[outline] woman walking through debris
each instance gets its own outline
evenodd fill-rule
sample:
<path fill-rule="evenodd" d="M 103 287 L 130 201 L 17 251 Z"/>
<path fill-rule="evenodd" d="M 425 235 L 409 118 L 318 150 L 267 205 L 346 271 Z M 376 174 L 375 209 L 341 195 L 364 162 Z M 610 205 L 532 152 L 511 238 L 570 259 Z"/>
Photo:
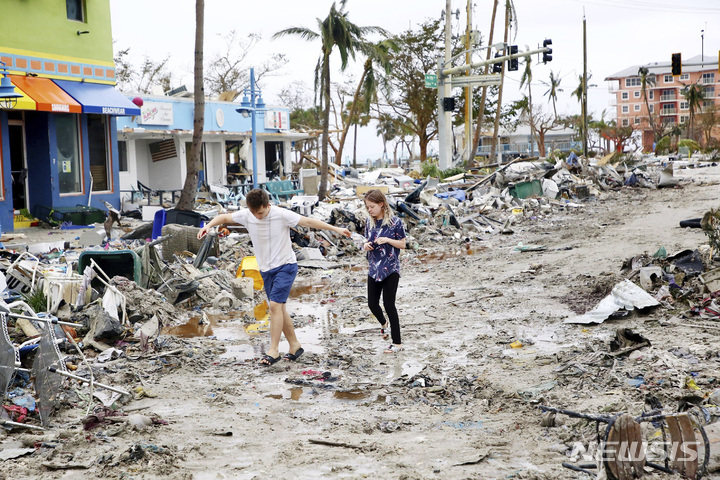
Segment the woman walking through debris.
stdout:
<path fill-rule="evenodd" d="M 283 358 L 295 361 L 304 351 L 295 334 L 293 322 L 286 308 L 286 304 L 293 283 L 298 271 L 297 260 L 290 241 L 290 228 L 298 225 L 309 228 L 330 230 L 349 238 L 351 234 L 347 228 L 333 226 L 314 218 L 305 217 L 287 209 L 270 205 L 268 193 L 260 189 L 253 189 L 247 195 L 246 200 L 247 208 L 241 209 L 231 214 L 222 214 L 215 217 L 198 232 L 198 238 L 202 238 L 214 226 L 229 223 L 238 223 L 246 227 L 250 236 L 262 277 L 270 308 L 270 322 L 271 346 L 261 360 L 262 365 L 272 365 L 282 358 L 279 352 L 279 342 L 283 333 L 289 345 L 289 352 Z"/>
<path fill-rule="evenodd" d="M 387 339 L 386 331 L 389 320 L 392 342 L 384 353 L 394 353 L 403 350 L 401 339 L 399 319 L 395 303 L 400 276 L 399 272 L 400 268 L 399 258 L 400 250 L 406 248 L 406 237 L 403 225 L 399 218 L 392 215 L 390 207 L 384 194 L 379 189 L 374 189 L 367 192 L 364 197 L 364 202 L 369 215 L 365 227 L 365 241 L 363 248 L 367 253 L 369 267 L 367 283 L 368 287 L 368 306 L 381 325 L 381 332 L 383 339 Z M 380 306 L 381 294 L 388 319 L 387 321 Z"/>

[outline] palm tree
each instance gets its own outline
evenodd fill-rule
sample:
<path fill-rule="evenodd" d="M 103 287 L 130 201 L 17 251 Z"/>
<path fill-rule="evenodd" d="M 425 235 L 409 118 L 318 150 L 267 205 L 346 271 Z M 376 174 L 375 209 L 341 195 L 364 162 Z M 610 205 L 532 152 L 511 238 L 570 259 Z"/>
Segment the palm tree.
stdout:
<path fill-rule="evenodd" d="M 387 142 L 392 140 L 399 135 L 399 129 L 397 125 L 397 121 L 387 114 L 381 113 L 377 120 L 376 132 L 378 136 L 380 136 L 383 142 L 383 160 L 387 158 Z"/>
<path fill-rule="evenodd" d="M 561 79 L 560 74 L 555 75 L 551 69 L 549 78 L 549 82 L 541 82 L 550 88 L 543 94 L 549 96 L 550 101 L 552 102 L 553 110 L 555 117 L 557 117 L 556 105 L 557 97 L 557 93 L 563 91 L 560 87 Z"/>
<path fill-rule="evenodd" d="M 196 0 L 196 25 L 194 71 L 194 127 L 190 158 L 187 163 L 187 173 L 182 191 L 176 207 L 179 210 L 189 210 L 193 208 L 196 194 L 201 163 L 201 152 L 204 120 L 205 100 L 203 78 L 204 21 L 204 0 Z"/>
<path fill-rule="evenodd" d="M 341 68 L 343 72 L 347 67 L 349 58 L 354 58 L 355 52 L 363 44 L 365 35 L 377 32 L 381 33 L 385 31 L 377 27 L 360 27 L 349 21 L 347 17 L 348 13 L 344 9 L 347 0 L 340 0 L 340 8 L 333 2 L 328 16 L 324 19 L 317 18 L 318 32 L 313 31 L 304 27 L 291 27 L 280 31 L 274 34 L 273 39 L 289 35 L 294 35 L 309 41 L 321 39 L 321 54 L 315 69 L 315 88 L 316 96 L 324 108 L 323 121 L 321 175 L 321 182 L 318 193 L 320 200 L 325 198 L 327 189 L 329 126 L 331 100 L 330 89 L 331 85 L 330 76 L 330 57 L 335 47 L 341 56 Z"/>
<path fill-rule="evenodd" d="M 653 112 L 651 111 L 648 99 L 648 89 L 656 85 L 656 76 L 649 74 L 649 69 L 643 65 L 638 71 L 638 76 L 640 77 L 641 91 L 648 114 L 648 118 L 649 126 L 652 130 L 654 135 L 654 142 L 658 141 L 663 135 L 663 130 L 662 125 L 656 125 L 656 119 L 653 118 Z"/>
<path fill-rule="evenodd" d="M 530 56 L 526 56 L 525 59 L 525 68 L 520 80 L 520 88 L 527 84 L 528 91 L 527 100 L 527 114 L 529 119 L 529 123 L 531 136 L 530 143 L 531 150 L 530 155 L 534 157 L 535 126 L 533 118 L 532 97 L 531 87 L 532 77 L 532 71 L 531 64 L 532 60 Z"/>
<path fill-rule="evenodd" d="M 583 99 L 586 91 L 586 87 L 584 81 L 582 73 L 579 77 L 579 83 L 577 88 L 571 92 L 571 96 L 575 97 L 581 105 L 581 115 L 586 115 L 586 112 L 582 112 L 583 107 L 584 109 Z M 585 126 L 583 122 L 580 122 L 579 127 L 580 125 L 579 132 L 581 137 L 586 138 Z M 592 74 L 588 74 L 587 78 L 588 82 L 592 76 Z"/>
<path fill-rule="evenodd" d="M 389 54 L 398 50 L 399 47 L 395 41 L 390 38 L 374 44 L 367 42 L 360 44 L 358 48 L 367 55 L 362 74 L 350 105 L 350 109 L 348 113 L 348 119 L 353 120 L 359 112 L 366 113 L 369 111 L 370 105 L 377 94 L 378 80 L 375 69 L 375 63 L 384 70 L 385 74 L 389 73 L 391 69 L 390 58 Z M 344 127 L 339 140 L 336 157 L 336 163 L 340 164 L 341 159 L 344 146 L 351 122 L 351 121 L 344 122 Z"/>
<path fill-rule="evenodd" d="M 689 114 L 687 130 L 687 138 L 694 140 L 693 136 L 694 132 L 694 118 L 698 109 L 701 108 L 704 97 L 704 88 L 696 83 L 691 85 L 684 84 L 682 94 L 687 101 L 688 102 Z"/>

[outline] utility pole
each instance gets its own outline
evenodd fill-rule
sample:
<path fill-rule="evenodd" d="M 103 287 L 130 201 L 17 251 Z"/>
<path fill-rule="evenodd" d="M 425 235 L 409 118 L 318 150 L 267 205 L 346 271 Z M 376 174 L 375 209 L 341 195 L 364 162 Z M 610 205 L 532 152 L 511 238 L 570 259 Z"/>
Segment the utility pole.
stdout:
<path fill-rule="evenodd" d="M 474 158 L 474 153 L 472 149 L 473 143 L 472 116 L 473 92 L 472 85 L 467 85 L 465 93 L 465 145 L 467 166 Z M 472 0 L 467 0 L 467 16 L 466 39 L 466 64 L 471 64 L 471 50 L 473 43 L 471 38 L 472 32 Z"/>
<path fill-rule="evenodd" d="M 506 62 L 502 62 L 500 77 L 501 82 L 498 91 L 498 95 L 496 112 L 494 124 L 493 136 L 490 159 L 496 155 L 498 147 L 498 142 L 499 126 L 501 111 L 505 69 L 506 69 Z M 505 7 L 505 29 L 503 42 L 507 48 L 510 20 L 510 14 L 509 1 L 506 0 Z M 497 163 L 501 163 L 500 161 L 501 157 Z M 507 54 L 507 50 L 505 50 L 505 54 Z"/>
<path fill-rule="evenodd" d="M 583 154 L 587 159 L 588 153 L 588 127 L 587 104 L 587 91 L 588 87 L 587 70 L 587 47 L 586 24 L 586 19 L 583 15 L 583 89 L 582 104 L 583 138 Z"/>
<path fill-rule="evenodd" d="M 439 148 L 439 167 L 442 171 L 448 168 L 452 160 L 452 109 L 446 109 L 445 98 L 451 98 L 451 85 L 452 79 L 450 75 L 443 75 L 443 71 L 450 60 L 451 56 L 451 0 L 446 0 L 445 17 L 445 39 L 444 58 L 439 59 L 438 78 L 438 126 Z"/>

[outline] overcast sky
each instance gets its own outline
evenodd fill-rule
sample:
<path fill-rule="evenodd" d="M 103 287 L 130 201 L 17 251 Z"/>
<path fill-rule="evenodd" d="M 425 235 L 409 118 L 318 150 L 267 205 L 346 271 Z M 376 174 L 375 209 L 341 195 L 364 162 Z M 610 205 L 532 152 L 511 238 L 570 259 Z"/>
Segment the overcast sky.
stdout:
<path fill-rule="evenodd" d="M 701 53 L 716 60 L 720 46 L 720 0 L 514 0 L 518 18 L 515 42 L 521 50 L 536 48 L 546 37 L 553 40 L 553 61 L 546 65 L 538 64 L 533 67 L 533 99 L 542 103 L 550 70 L 561 75 L 563 92 L 559 94 L 558 113 L 568 114 L 579 113 L 578 103 L 569 93 L 578 86 L 578 77 L 583 72 L 583 15 L 587 21 L 587 53 L 591 87 L 588 94 L 589 111 L 598 118 L 604 109 L 611 112 L 609 91 L 605 78 L 627 67 L 657 61 L 669 61 L 672 53 L 681 52 L 684 60 Z M 242 34 L 255 33 L 262 35 L 262 40 L 252 52 L 249 64 L 260 61 L 269 53 L 285 53 L 290 60 L 282 75 L 263 83 L 263 93 L 267 102 L 275 102 L 275 93 L 294 80 L 302 80 L 311 90 L 315 65 L 320 52 L 319 41 L 308 42 L 295 38 L 270 39 L 275 32 L 291 26 L 302 26 L 317 31 L 317 18 L 325 18 L 333 2 L 329 0 L 268 0 L 260 3 L 241 0 L 205 0 L 205 59 L 209 59 L 224 46 L 221 36 L 234 29 Z M 110 0 L 115 49 L 130 48 L 133 58 L 140 59 L 145 55 L 158 60 L 170 55 L 174 74 L 192 90 L 192 71 L 195 23 L 195 0 Z M 445 7 L 445 0 L 348 0 L 346 8 L 350 20 L 361 26 L 380 26 L 393 33 L 400 33 L 430 18 L 438 18 Z M 487 37 L 493 0 L 473 0 L 473 27 Z M 365 156 L 377 158 L 382 152 L 382 143 L 366 131 L 359 146 Z M 452 0 L 452 10 L 460 10 L 459 21 L 453 15 L 453 34 L 465 31 L 467 0 Z M 510 99 L 518 98 L 520 72 L 510 72 L 504 92 Z M 545 102 L 544 109 L 551 110 L 551 106 Z"/>

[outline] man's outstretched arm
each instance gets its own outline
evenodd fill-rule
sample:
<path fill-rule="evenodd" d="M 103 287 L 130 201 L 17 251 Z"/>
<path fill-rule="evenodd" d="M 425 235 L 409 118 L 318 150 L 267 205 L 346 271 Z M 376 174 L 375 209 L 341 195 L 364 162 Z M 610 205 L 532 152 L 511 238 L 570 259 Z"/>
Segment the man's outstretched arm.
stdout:
<path fill-rule="evenodd" d="M 346 228 L 334 226 L 320 220 L 313 218 L 302 216 L 298 224 L 299 225 L 305 227 L 316 229 L 330 230 L 335 232 L 346 237 L 351 237 L 351 232 Z"/>

